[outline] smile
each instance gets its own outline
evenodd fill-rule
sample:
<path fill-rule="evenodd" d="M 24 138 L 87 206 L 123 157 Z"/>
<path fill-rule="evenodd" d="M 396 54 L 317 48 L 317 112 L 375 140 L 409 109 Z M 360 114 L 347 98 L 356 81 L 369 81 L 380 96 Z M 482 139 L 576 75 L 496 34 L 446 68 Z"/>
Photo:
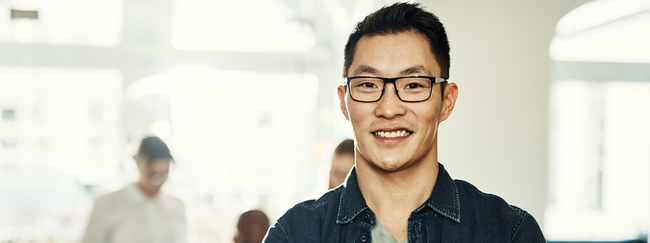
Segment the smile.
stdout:
<path fill-rule="evenodd" d="M 391 138 L 406 137 L 410 135 L 411 133 L 411 132 L 404 130 L 399 130 L 395 131 L 379 131 L 373 132 L 374 135 L 378 137 L 387 138 Z"/>

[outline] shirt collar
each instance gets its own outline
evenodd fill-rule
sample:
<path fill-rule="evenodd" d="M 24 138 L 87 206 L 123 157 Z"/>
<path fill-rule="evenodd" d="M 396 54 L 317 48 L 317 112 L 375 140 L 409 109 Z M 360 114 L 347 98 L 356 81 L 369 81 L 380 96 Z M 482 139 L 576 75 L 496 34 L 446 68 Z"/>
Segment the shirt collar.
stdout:
<path fill-rule="evenodd" d="M 445 169 L 443 165 L 439 163 L 439 170 L 437 180 L 430 197 L 430 198 L 424 203 L 438 213 L 460 223 L 460 203 L 458 190 L 454 181 Z"/>
<path fill-rule="evenodd" d="M 359 189 L 357 180 L 356 171 L 356 164 L 352 169 L 347 178 L 345 182 L 341 185 L 342 189 L 339 205 L 337 217 L 337 224 L 344 224 L 348 223 L 352 220 L 358 215 L 365 210 L 369 208 L 366 203 L 364 198 Z"/>
<path fill-rule="evenodd" d="M 436 212 L 460 224 L 460 202 L 457 188 L 455 183 L 447 172 L 442 164 L 439 164 L 439 171 L 435 185 L 430 197 L 422 206 L 414 211 L 420 211 L 426 205 Z M 350 173 L 345 183 L 341 186 L 342 188 L 337 217 L 337 224 L 346 224 L 353 220 L 357 215 L 361 214 L 364 210 L 369 209 L 358 186 L 358 181 L 356 175 L 356 165 Z"/>

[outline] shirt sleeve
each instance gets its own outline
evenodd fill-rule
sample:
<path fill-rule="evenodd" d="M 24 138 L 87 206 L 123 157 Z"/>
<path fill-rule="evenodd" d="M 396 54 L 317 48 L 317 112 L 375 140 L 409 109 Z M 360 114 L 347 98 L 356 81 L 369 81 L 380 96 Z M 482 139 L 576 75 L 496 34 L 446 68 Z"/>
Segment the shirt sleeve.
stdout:
<path fill-rule="evenodd" d="M 84 236 L 81 243 L 102 243 L 106 242 L 107 236 L 106 222 L 107 220 L 107 210 L 104 205 L 104 200 L 96 200 L 94 204 Z"/>
<path fill-rule="evenodd" d="M 512 239 L 511 243 L 545 243 L 546 241 L 540 228 L 538 224 L 532 215 L 525 213 L 524 217 L 521 220 L 521 222 Z"/>

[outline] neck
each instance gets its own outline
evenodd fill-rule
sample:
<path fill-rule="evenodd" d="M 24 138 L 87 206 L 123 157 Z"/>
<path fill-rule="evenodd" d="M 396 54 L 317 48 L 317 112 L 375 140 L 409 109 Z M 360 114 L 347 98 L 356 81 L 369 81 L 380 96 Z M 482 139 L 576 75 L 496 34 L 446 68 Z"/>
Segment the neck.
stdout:
<path fill-rule="evenodd" d="M 141 179 L 137 184 L 139 189 L 144 193 L 147 197 L 152 198 L 158 195 L 158 194 L 160 190 L 159 189 L 155 190 L 157 189 L 147 187 Z"/>
<path fill-rule="evenodd" d="M 396 171 L 386 171 L 370 163 L 358 154 L 356 162 L 356 171 L 359 188 L 369 207 L 376 215 L 378 220 L 393 236 L 398 242 L 402 242 L 407 236 L 407 225 L 411 212 L 420 207 L 430 196 L 436 182 L 439 169 L 437 159 L 437 151 L 433 151 L 430 155 L 404 169 Z"/>
<path fill-rule="evenodd" d="M 403 170 L 397 171 L 385 171 L 364 161 L 358 162 L 356 172 L 360 190 L 370 208 L 377 213 L 384 210 L 391 211 L 399 210 L 408 211 L 409 214 L 423 204 L 429 197 L 435 185 L 439 168 L 437 161 L 423 161 Z"/>

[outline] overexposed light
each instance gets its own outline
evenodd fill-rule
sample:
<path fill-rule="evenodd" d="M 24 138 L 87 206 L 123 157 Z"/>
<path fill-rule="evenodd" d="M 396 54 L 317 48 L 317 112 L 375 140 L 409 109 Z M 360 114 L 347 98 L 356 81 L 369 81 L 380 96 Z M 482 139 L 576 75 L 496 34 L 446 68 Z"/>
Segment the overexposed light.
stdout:
<path fill-rule="evenodd" d="M 600 0 L 588 2 L 570 12 L 559 21 L 556 27 L 556 35 L 551 42 L 549 54 L 554 61 L 585 62 L 608 62 L 631 63 L 650 63 L 650 49 L 648 45 L 650 38 L 650 0 Z"/>
<path fill-rule="evenodd" d="M 184 163 L 191 177 L 190 186 L 195 193 L 213 198 L 211 204 L 219 213 L 220 221 L 231 220 L 235 225 L 239 212 L 254 208 L 262 209 L 271 217 L 277 217 L 297 202 L 303 200 L 317 179 L 313 173 L 317 168 L 315 150 L 318 128 L 318 78 L 312 73 L 257 72 L 190 68 L 180 68 L 169 73 L 172 81 L 171 98 L 171 123 L 173 131 L 175 159 Z M 230 235 L 227 228 L 215 230 L 220 235 Z M 224 237 L 223 242 L 232 239 Z"/>
<path fill-rule="evenodd" d="M 172 31 L 172 43 L 176 48 L 186 50 L 209 50 L 247 52 L 279 52 L 302 53 L 310 51 L 316 45 L 316 38 L 310 22 L 303 19 L 289 7 L 285 1 L 273 0 L 251 0 L 247 1 L 213 0 L 177 0 L 173 18 Z"/>
<path fill-rule="evenodd" d="M 171 125 L 169 121 L 164 119 L 162 119 L 155 121 L 150 127 L 150 131 L 155 135 L 163 139 L 167 138 L 170 136 L 171 132 Z"/>
<path fill-rule="evenodd" d="M 136 100 L 146 96 L 157 94 L 164 94 L 170 92 L 170 82 L 168 76 L 164 74 L 157 74 L 142 78 L 132 83 L 126 90 L 126 96 L 127 100 Z"/>
<path fill-rule="evenodd" d="M 650 11 L 638 12 L 633 15 L 604 24 L 596 26 L 566 35 L 556 35 L 553 39 L 550 46 L 549 53 L 552 60 L 557 61 L 592 62 L 646 63 L 650 63 L 650 48 L 647 47 L 650 42 Z M 560 23 L 557 27 L 559 33 L 563 25 Z"/>
<path fill-rule="evenodd" d="M 617 81 L 607 82 L 594 82 L 579 80 L 560 80 L 554 83 L 551 92 L 551 144 L 550 160 L 552 175 L 550 184 L 553 201 L 546 210 L 545 236 L 554 241 L 619 241 L 635 239 L 648 233 L 650 209 L 650 176 L 650 153 L 646 152 L 650 144 L 650 113 L 647 108 L 650 104 L 650 83 Z"/>
<path fill-rule="evenodd" d="M 19 43 L 23 43 L 36 44 L 44 42 L 45 36 L 44 31 L 45 29 L 42 24 L 42 23 L 36 20 L 28 19 L 18 19 L 12 21 L 11 29 L 11 33 L 10 33 L 12 41 Z"/>
<path fill-rule="evenodd" d="M 123 15 L 123 0 L 18 0 L 16 1 L 0 1 L 0 41 L 11 41 L 19 43 L 35 43 L 63 45 L 108 46 L 116 46 L 120 40 Z M 11 19 L 10 14 L 12 9 L 37 11 L 38 19 Z"/>
<path fill-rule="evenodd" d="M 599 0 L 597 1 L 590 1 L 573 10 L 562 18 L 558 23 L 556 30 L 557 35 L 563 36 L 585 30 L 638 13 L 650 10 L 650 0 Z"/>
<path fill-rule="evenodd" d="M 253 209 L 253 203 L 247 200 L 241 200 L 243 201 L 239 202 L 238 208 L 240 212 L 245 212 L 249 210 Z"/>
<path fill-rule="evenodd" d="M 344 1 L 319 0 L 321 1 L 318 3 L 322 5 L 322 11 L 328 15 L 331 27 L 332 26 L 336 34 L 341 36 L 343 41 L 344 41 L 358 22 L 363 20 L 367 15 L 384 6 L 399 2 L 408 2 L 403 0 L 364 0 L 354 1 L 354 4 L 348 4 Z"/>
<path fill-rule="evenodd" d="M 17 115 L 14 122 L 21 126 L 2 126 L 2 135 L 8 134 L 14 136 L 17 142 L 15 149 L 17 154 L 29 154 L 29 156 L 17 156 L 10 161 L 0 157 L 0 163 L 16 163 L 17 169 L 26 172 L 37 172 L 42 171 L 52 175 L 73 176 L 81 181 L 97 184 L 104 183 L 106 179 L 111 178 L 115 163 L 121 158 L 119 121 L 122 92 L 122 73 L 115 69 L 30 67 L 0 67 L 0 107 L 14 107 Z M 19 132 L 18 127 L 27 132 Z M 32 142 L 39 146 L 31 146 Z"/>
<path fill-rule="evenodd" d="M 355 4 L 351 15 L 353 23 L 354 25 L 358 22 L 363 20 L 366 16 L 377 9 L 375 1 L 371 0 L 357 0 L 359 1 L 355 1 Z M 349 31 L 355 26 L 353 25 L 347 30 Z"/>

